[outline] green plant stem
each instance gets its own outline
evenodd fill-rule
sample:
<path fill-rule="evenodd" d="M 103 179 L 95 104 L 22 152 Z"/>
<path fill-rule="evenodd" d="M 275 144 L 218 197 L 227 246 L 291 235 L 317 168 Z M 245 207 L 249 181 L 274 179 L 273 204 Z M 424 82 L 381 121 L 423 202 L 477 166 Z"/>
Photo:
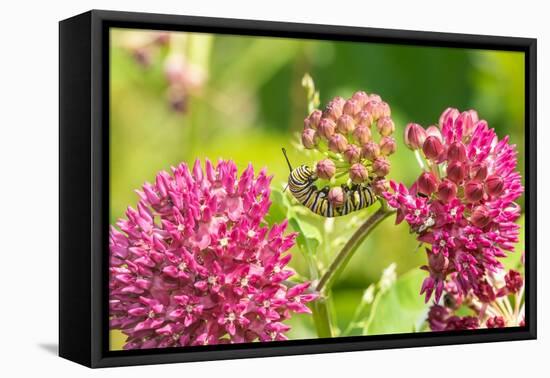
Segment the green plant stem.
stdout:
<path fill-rule="evenodd" d="M 361 302 L 357 307 L 355 311 L 351 321 L 350 320 L 345 330 L 343 331 L 342 336 L 349 336 L 352 330 L 357 326 L 358 320 L 360 316 L 363 312 L 364 310 L 367 306 L 367 302 L 363 301 L 361 301 Z"/>
<path fill-rule="evenodd" d="M 321 338 L 326 338 L 333 337 L 332 327 L 331 324 L 330 313 L 327 300 L 329 299 L 321 294 L 319 298 L 312 303 L 312 314 L 318 337 Z"/>
<path fill-rule="evenodd" d="M 317 299 L 311 304 L 312 316 L 317 333 L 318 338 L 325 338 L 333 336 L 332 329 L 332 323 L 328 306 L 328 298 L 324 295 L 319 294 L 319 298 Z M 312 255 L 306 252 L 304 255 L 309 269 L 309 279 L 314 282 L 318 280 L 319 274 L 319 269 L 317 264 Z"/>
<path fill-rule="evenodd" d="M 393 213 L 384 203 L 381 208 L 380 208 L 374 213 L 361 225 L 344 246 L 332 262 L 325 273 L 322 276 L 316 288 L 317 291 L 322 294 L 327 292 L 346 266 L 357 249 L 374 228 L 383 220 Z"/>
<path fill-rule="evenodd" d="M 428 169 L 426 166 L 425 162 L 422 156 L 421 155 L 419 150 L 415 150 L 414 154 L 419 165 L 423 171 L 427 171 Z"/>
<path fill-rule="evenodd" d="M 319 293 L 320 297 L 313 302 L 312 309 L 312 315 L 317 333 L 318 338 L 322 338 L 333 337 L 332 326 L 332 322 L 328 305 L 328 297 Z M 310 277 L 312 281 L 318 280 L 319 274 L 318 267 L 314 260 L 308 255 L 308 261 L 310 273 Z"/>

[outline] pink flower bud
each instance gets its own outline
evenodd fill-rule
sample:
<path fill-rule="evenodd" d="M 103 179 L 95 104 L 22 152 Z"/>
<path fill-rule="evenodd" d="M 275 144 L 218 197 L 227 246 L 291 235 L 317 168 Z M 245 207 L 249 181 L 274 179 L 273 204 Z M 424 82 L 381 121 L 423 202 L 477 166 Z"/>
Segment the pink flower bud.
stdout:
<path fill-rule="evenodd" d="M 385 177 L 389 172 L 391 167 L 390 162 L 386 159 L 382 157 L 379 157 L 374 160 L 372 167 L 374 173 L 379 177 Z"/>
<path fill-rule="evenodd" d="M 430 126 L 426 129 L 426 136 L 432 136 L 436 137 L 441 141 L 443 140 L 442 136 L 441 131 L 437 126 L 432 126 L 434 125 Z"/>
<path fill-rule="evenodd" d="M 311 128 L 310 124 L 310 120 L 309 117 L 306 117 L 304 120 L 304 129 L 306 129 Z"/>
<path fill-rule="evenodd" d="M 417 186 L 419 191 L 424 194 L 429 195 L 431 195 L 437 188 L 437 179 L 432 172 L 423 172 L 419 177 L 417 181 Z"/>
<path fill-rule="evenodd" d="M 358 91 L 353 94 L 352 99 L 356 101 L 359 107 L 361 108 L 368 102 L 369 98 L 366 92 L 362 91 Z"/>
<path fill-rule="evenodd" d="M 335 165 L 333 161 L 329 159 L 323 159 L 316 163 L 316 173 L 318 177 L 322 179 L 329 180 L 333 177 L 336 171 L 336 169 Z"/>
<path fill-rule="evenodd" d="M 353 133 L 353 136 L 358 143 L 362 145 L 363 145 L 370 141 L 371 139 L 371 131 L 369 127 L 362 125 L 358 125 L 355 129 Z"/>
<path fill-rule="evenodd" d="M 484 163 L 476 163 L 471 166 L 470 171 L 470 178 L 473 180 L 480 181 L 484 181 L 487 177 L 488 173 L 488 169 L 486 164 Z"/>
<path fill-rule="evenodd" d="M 380 109 L 380 116 L 383 117 L 388 117 L 388 119 L 391 115 L 391 110 L 390 106 L 386 102 L 382 101 L 379 107 Z"/>
<path fill-rule="evenodd" d="M 489 303 L 494 302 L 496 298 L 496 294 L 492 286 L 484 279 L 477 283 L 477 287 L 474 288 L 474 292 L 477 297 L 481 302 L 485 303 Z"/>
<path fill-rule="evenodd" d="M 448 179 L 444 179 L 439 185 L 437 194 L 439 199 L 443 202 L 449 202 L 456 197 L 457 192 L 457 188 L 456 184 L 449 180 Z"/>
<path fill-rule="evenodd" d="M 368 101 L 366 102 L 371 101 L 382 102 L 382 98 L 378 94 L 374 94 L 374 93 L 370 95 L 369 94 Z"/>
<path fill-rule="evenodd" d="M 447 171 L 447 178 L 450 178 L 449 179 L 457 184 L 461 183 L 464 179 L 466 175 L 466 166 L 461 162 L 457 161 L 453 161 L 448 164 L 446 171 Z"/>
<path fill-rule="evenodd" d="M 412 150 L 416 150 L 422 148 L 426 138 L 426 131 L 419 124 L 413 123 L 409 123 L 405 129 L 404 137 L 405 143 L 408 148 Z"/>
<path fill-rule="evenodd" d="M 373 120 L 372 115 L 368 112 L 363 110 L 358 113 L 355 117 L 356 120 L 358 125 L 369 127 L 369 129 L 373 122 Z"/>
<path fill-rule="evenodd" d="M 389 186 L 389 185 L 386 179 L 382 177 L 378 177 L 373 180 L 372 185 L 373 188 L 375 193 L 380 196 L 381 195 L 388 190 Z"/>
<path fill-rule="evenodd" d="M 425 155 L 428 159 L 436 161 L 444 151 L 444 147 L 441 141 L 437 137 L 433 136 L 428 136 L 425 141 L 422 148 Z"/>
<path fill-rule="evenodd" d="M 485 185 L 488 194 L 492 196 L 499 196 L 504 190 L 504 181 L 499 175 L 493 174 L 486 178 Z"/>
<path fill-rule="evenodd" d="M 388 117 L 381 117 L 377 122 L 377 128 L 381 136 L 387 136 L 391 135 L 395 131 L 395 127 L 394 123 L 392 119 Z"/>
<path fill-rule="evenodd" d="M 319 139 L 319 137 L 314 129 L 308 128 L 303 130 L 301 138 L 303 146 L 307 149 L 312 149 L 316 147 L 318 143 Z"/>
<path fill-rule="evenodd" d="M 457 109 L 448 107 L 441 115 L 439 121 L 439 127 L 442 128 L 447 122 L 454 123 L 454 122 L 459 115 L 460 113 Z"/>
<path fill-rule="evenodd" d="M 360 163 L 356 163 L 351 166 L 351 167 L 349 171 L 349 175 L 352 182 L 358 184 L 362 183 L 368 179 L 368 172 L 366 168 L 361 164 Z"/>
<path fill-rule="evenodd" d="M 486 226 L 491 220 L 489 213 L 489 211 L 484 205 L 476 207 L 473 211 L 470 217 L 470 221 L 477 227 L 482 228 Z"/>
<path fill-rule="evenodd" d="M 319 123 L 322 117 L 322 113 L 321 111 L 316 109 L 304 120 L 304 127 L 307 128 L 317 129 L 319 125 Z"/>
<path fill-rule="evenodd" d="M 336 131 L 340 133 L 345 135 L 350 133 L 354 130 L 355 126 L 355 125 L 353 117 L 347 114 L 343 114 L 338 120 L 336 128 Z"/>
<path fill-rule="evenodd" d="M 330 137 L 328 146 L 330 150 L 336 153 L 343 153 L 346 149 L 348 145 L 348 141 L 347 140 L 343 135 L 339 134 L 335 134 Z"/>
<path fill-rule="evenodd" d="M 447 151 L 447 159 L 450 161 L 459 161 L 463 162 L 466 161 L 467 157 L 466 153 L 466 149 L 463 143 L 458 141 L 457 141 L 450 144 Z"/>
<path fill-rule="evenodd" d="M 428 253 L 428 263 L 431 271 L 439 273 L 443 273 L 447 271 L 449 267 L 449 259 L 442 253 L 434 254 L 436 253 Z"/>
<path fill-rule="evenodd" d="M 328 194 L 328 201 L 334 205 L 335 207 L 339 207 L 343 205 L 345 201 L 344 190 L 340 187 L 339 186 L 331 188 Z"/>
<path fill-rule="evenodd" d="M 523 286 L 523 279 L 520 273 L 514 270 L 510 270 L 505 276 L 505 278 L 506 288 L 512 293 L 516 293 L 520 291 Z"/>
<path fill-rule="evenodd" d="M 361 150 L 362 157 L 363 157 L 371 161 L 373 161 L 380 156 L 380 147 L 376 142 L 372 141 L 370 141 L 363 145 L 362 152 Z"/>
<path fill-rule="evenodd" d="M 387 156 L 393 154 L 396 150 L 396 142 L 394 138 L 388 136 L 384 136 L 380 141 L 380 153 Z"/>
<path fill-rule="evenodd" d="M 343 113 L 352 116 L 356 115 L 361 109 L 361 108 L 357 102 L 353 99 L 350 99 L 345 102 L 343 109 Z"/>
<path fill-rule="evenodd" d="M 471 202 L 475 202 L 480 201 L 483 197 L 484 192 L 482 183 L 475 181 L 470 181 L 466 183 L 465 188 L 465 196 L 467 200 Z"/>
<path fill-rule="evenodd" d="M 506 326 L 505 319 L 501 316 L 495 316 L 488 319 L 487 318 L 486 324 L 487 328 L 503 328 Z"/>
<path fill-rule="evenodd" d="M 359 162 L 359 161 L 361 157 L 361 150 L 357 145 L 353 144 L 349 144 L 343 154 L 346 161 L 350 163 L 354 163 Z"/>
<path fill-rule="evenodd" d="M 322 118 L 319 123 L 318 130 L 319 135 L 327 139 L 328 139 L 334 134 L 335 130 L 335 124 L 333 120 L 329 118 Z"/>
<path fill-rule="evenodd" d="M 346 100 L 341 97 L 337 96 L 330 101 L 325 108 L 325 110 L 323 116 L 331 119 L 335 122 L 342 114 L 345 101 Z"/>
<path fill-rule="evenodd" d="M 371 100 L 365 105 L 364 110 L 368 111 L 372 116 L 374 120 L 377 120 L 382 116 L 381 101 Z"/>

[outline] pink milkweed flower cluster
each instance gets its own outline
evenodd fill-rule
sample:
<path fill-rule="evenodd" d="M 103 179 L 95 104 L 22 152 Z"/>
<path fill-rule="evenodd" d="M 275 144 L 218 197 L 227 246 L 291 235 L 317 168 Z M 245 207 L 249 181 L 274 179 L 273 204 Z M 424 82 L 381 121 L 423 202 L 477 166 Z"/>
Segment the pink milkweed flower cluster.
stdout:
<path fill-rule="evenodd" d="M 421 290 L 427 301 L 435 294 L 435 301 L 438 302 L 450 283 L 459 296 L 473 295 L 482 302 L 490 302 L 496 289 L 490 283 L 490 276 L 502 272 L 503 266 L 499 260 L 514 249 L 514 245 L 518 240 L 519 226 L 515 222 L 520 216 L 521 208 L 515 202 L 523 192 L 520 175 L 516 169 L 516 147 L 510 144 L 508 135 L 499 141 L 494 130 L 472 110 L 460 113 L 457 109 L 448 108 L 441 115 L 438 126 L 431 126 L 426 129 L 417 124 L 409 124 L 405 131 L 405 143 L 425 161 L 424 170 L 410 189 L 403 184 L 390 182 L 391 189 L 383 194 L 389 205 L 397 209 L 397 224 L 406 220 L 420 242 L 427 244 L 427 265 L 423 267 L 429 274 L 423 283 Z M 469 327 L 474 323 L 466 320 Z"/>
<path fill-rule="evenodd" d="M 263 223 L 270 206 L 270 177 L 262 170 L 256 177 L 251 165 L 238 177 L 237 166 L 231 161 L 219 161 L 215 167 L 207 160 L 203 171 L 198 160 L 190 171 L 185 163 L 172 169 L 172 174 L 160 171 L 154 184 L 146 183 L 138 194 L 140 198 L 136 209 L 128 208 L 125 219 L 120 219 L 110 231 L 110 328 L 122 331 L 127 337 L 124 349 L 131 349 L 279 340 L 283 340 L 290 327 L 283 322 L 295 313 L 310 313 L 306 304 L 317 296 L 307 292 L 309 282 L 289 287 L 283 283 L 294 273 L 287 265 L 292 256 L 285 254 L 295 243 L 295 234 L 285 234 L 286 222 L 268 228 Z"/>

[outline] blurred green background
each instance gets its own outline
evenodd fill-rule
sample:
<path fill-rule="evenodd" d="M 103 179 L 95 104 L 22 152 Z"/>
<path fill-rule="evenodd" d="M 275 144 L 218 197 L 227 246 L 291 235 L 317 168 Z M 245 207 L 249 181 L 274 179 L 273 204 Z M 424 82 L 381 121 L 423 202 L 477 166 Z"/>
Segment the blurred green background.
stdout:
<path fill-rule="evenodd" d="M 313 162 L 295 148 L 306 114 L 306 97 L 300 81 L 307 71 L 314 78 L 323 105 L 334 96 L 350 97 L 356 89 L 379 94 L 391 107 L 396 127 L 397 153 L 391 157 L 392 168 L 389 178 L 411 184 L 419 173 L 413 154 L 404 147 L 402 134 L 406 123 L 414 121 L 425 126 L 437 123 L 440 114 L 448 105 L 463 110 L 474 108 L 500 136 L 509 135 L 519 152 L 519 170 L 524 173 L 524 53 L 495 51 L 396 45 L 181 33 L 170 33 L 169 42 L 156 45 L 151 44 L 158 33 L 134 30 L 111 29 L 110 188 L 110 223 L 123 216 L 127 205 L 135 206 L 138 198 L 133 191 L 147 181 L 152 181 L 156 173 L 180 162 L 192 163 L 196 159 L 233 159 L 242 170 L 251 161 L 257 170 L 265 166 L 274 177 L 273 186 L 281 189 L 288 176 L 288 169 L 281 153 L 281 147 L 286 147 L 294 165 Z M 348 327 L 366 288 L 379 280 L 384 268 L 395 262 L 397 277 L 412 281 L 408 290 L 388 294 L 399 310 L 380 309 L 379 319 L 386 320 L 369 328 L 369 333 L 409 332 L 420 329 L 403 323 L 408 308 L 415 308 L 415 323 L 418 319 L 418 307 L 425 315 L 425 307 L 418 300 L 419 285 L 425 273 L 417 269 L 425 263 L 425 256 L 404 224 L 394 227 L 394 218 L 388 218 L 363 244 L 335 286 L 332 295 L 332 310 L 341 335 Z M 376 209 L 368 209 L 328 222 L 317 216 L 304 214 L 308 221 L 320 230 L 325 241 L 319 247 L 321 272 L 358 224 Z M 185 90 L 185 112 L 174 111 L 170 106 L 170 92 L 165 72 L 167 63 L 174 54 L 180 54 L 197 69 L 195 75 L 201 83 Z M 290 322 L 294 329 L 288 335 L 292 338 L 314 338 L 316 334 L 310 316 L 296 316 Z M 308 277 L 308 270 L 299 251 L 295 248 L 291 264 L 303 277 Z M 123 337 L 114 331 L 111 335 L 111 349 L 121 349 Z M 362 334 L 357 329 L 346 334 Z"/>

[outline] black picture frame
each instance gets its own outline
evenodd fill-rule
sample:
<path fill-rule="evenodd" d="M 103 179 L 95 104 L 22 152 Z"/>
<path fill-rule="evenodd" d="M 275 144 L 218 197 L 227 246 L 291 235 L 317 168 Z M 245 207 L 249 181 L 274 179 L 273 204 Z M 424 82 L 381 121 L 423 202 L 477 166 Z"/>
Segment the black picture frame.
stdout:
<path fill-rule="evenodd" d="M 536 39 L 396 30 L 275 22 L 93 10 L 59 22 L 59 90 L 60 155 L 59 296 L 59 356 L 90 367 L 148 364 L 349 351 L 535 339 L 537 334 L 536 295 Z M 525 53 L 525 99 L 526 171 L 525 178 L 526 238 L 526 327 L 464 331 L 352 337 L 211 346 L 125 351 L 108 351 L 108 310 L 107 273 L 109 173 L 109 45 L 108 32 L 111 27 L 203 32 L 228 34 L 372 42 L 413 45 L 518 51 Z"/>

